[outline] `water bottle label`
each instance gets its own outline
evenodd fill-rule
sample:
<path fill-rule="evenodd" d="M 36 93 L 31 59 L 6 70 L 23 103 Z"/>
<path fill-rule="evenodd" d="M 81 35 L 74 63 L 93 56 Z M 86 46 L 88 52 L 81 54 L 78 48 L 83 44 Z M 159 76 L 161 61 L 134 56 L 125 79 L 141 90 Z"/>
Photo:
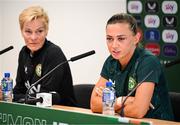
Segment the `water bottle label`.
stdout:
<path fill-rule="evenodd" d="M 115 93 L 111 93 L 110 99 L 113 100 L 115 99 Z"/>
<path fill-rule="evenodd" d="M 13 89 L 13 85 L 12 81 L 2 81 L 2 90 L 5 91 L 11 91 Z"/>
<path fill-rule="evenodd" d="M 110 99 L 110 93 L 103 93 L 103 102 L 105 102 Z"/>
<path fill-rule="evenodd" d="M 103 102 L 105 102 L 109 100 L 110 102 L 110 100 L 114 100 L 115 96 L 115 94 L 113 93 L 104 93 L 103 96 Z"/>

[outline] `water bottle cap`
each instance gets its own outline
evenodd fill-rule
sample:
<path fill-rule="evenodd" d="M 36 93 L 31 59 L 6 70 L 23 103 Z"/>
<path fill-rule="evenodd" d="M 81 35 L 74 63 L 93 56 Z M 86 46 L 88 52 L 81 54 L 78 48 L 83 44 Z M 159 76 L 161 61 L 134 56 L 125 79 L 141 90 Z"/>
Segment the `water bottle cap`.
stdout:
<path fill-rule="evenodd" d="M 4 73 L 4 77 L 10 77 L 10 73 Z"/>
<path fill-rule="evenodd" d="M 110 81 L 106 82 L 106 87 L 111 87 L 112 86 L 112 82 L 108 82 Z"/>

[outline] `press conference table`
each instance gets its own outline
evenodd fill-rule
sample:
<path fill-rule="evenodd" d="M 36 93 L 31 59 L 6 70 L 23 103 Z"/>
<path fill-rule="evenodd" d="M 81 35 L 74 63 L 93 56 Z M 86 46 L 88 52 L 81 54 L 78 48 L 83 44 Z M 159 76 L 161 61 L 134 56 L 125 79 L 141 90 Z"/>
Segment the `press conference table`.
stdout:
<path fill-rule="evenodd" d="M 38 107 L 38 106 L 15 103 L 0 101 L 0 124 L 7 125 L 11 124 L 15 125 L 16 124 L 23 125 L 27 124 L 31 125 L 37 125 L 35 124 L 42 125 L 58 125 L 63 124 L 61 125 L 88 124 L 95 124 L 93 125 L 100 124 L 114 124 L 123 125 L 127 123 L 126 125 L 130 125 L 134 124 L 143 125 L 180 125 L 180 123 L 176 122 L 162 120 L 152 119 L 146 119 L 148 118 L 142 119 L 125 118 L 120 117 L 117 115 L 114 116 L 104 115 L 96 113 L 92 113 L 90 109 L 88 109 L 73 107 L 66 106 L 54 105 L 50 107 Z"/>
<path fill-rule="evenodd" d="M 144 118 L 142 119 L 133 119 L 135 120 L 139 120 L 148 121 L 149 123 L 149 121 L 153 123 L 153 125 L 180 125 L 180 122 L 176 122 L 164 120 L 155 119 L 149 118 Z M 94 113 L 89 109 L 74 107 L 65 106 L 57 105 L 53 105 L 52 108 L 57 109 L 63 109 L 71 111 L 76 111 L 86 113 L 91 114 L 94 115 L 92 114 L 96 114 L 98 113 Z M 116 116 L 114 117 L 118 117 L 120 116 Z M 130 119 L 132 119 L 131 117 Z"/>

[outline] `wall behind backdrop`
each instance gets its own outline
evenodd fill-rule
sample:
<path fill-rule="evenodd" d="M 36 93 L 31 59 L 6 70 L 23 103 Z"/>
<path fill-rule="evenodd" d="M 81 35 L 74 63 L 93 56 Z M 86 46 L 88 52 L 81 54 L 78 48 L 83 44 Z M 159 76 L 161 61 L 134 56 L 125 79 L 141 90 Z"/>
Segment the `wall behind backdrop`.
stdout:
<path fill-rule="evenodd" d="M 89 83 L 94 84 L 98 80 L 101 68 L 106 58 L 109 54 L 106 47 L 105 28 L 106 23 L 109 18 L 114 14 L 121 12 L 126 12 L 126 0 L 0 0 L 0 50 L 1 50 L 11 45 L 14 46 L 14 49 L 0 56 L 0 76 L 2 79 L 4 72 L 9 72 L 12 74 L 12 78 L 15 80 L 17 69 L 18 55 L 20 50 L 24 45 L 24 41 L 21 35 L 18 21 L 18 17 L 21 11 L 27 7 L 31 5 L 41 5 L 47 12 L 50 18 L 49 33 L 47 38 L 56 44 L 61 47 L 67 58 L 68 59 L 79 54 L 92 50 L 96 50 L 96 54 L 86 58 L 79 60 L 75 62 L 70 62 L 73 79 L 74 84 L 83 83 Z"/>

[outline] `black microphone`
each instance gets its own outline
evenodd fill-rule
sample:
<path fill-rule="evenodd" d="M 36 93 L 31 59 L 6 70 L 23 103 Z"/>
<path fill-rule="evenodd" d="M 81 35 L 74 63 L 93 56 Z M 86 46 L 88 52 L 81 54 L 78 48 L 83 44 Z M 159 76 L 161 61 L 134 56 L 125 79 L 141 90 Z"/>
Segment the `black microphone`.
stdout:
<path fill-rule="evenodd" d="M 94 50 L 87 52 L 83 54 L 76 56 L 71 58 L 70 61 L 72 61 L 72 62 L 85 57 L 89 56 L 96 53 L 95 52 Z"/>
<path fill-rule="evenodd" d="M 26 104 L 36 104 L 38 102 L 43 103 L 43 98 L 41 97 L 37 98 L 31 98 L 27 100 Z"/>
<path fill-rule="evenodd" d="M 0 55 L 14 48 L 13 46 L 10 46 L 0 51 Z"/>
<path fill-rule="evenodd" d="M 30 91 L 32 87 L 36 85 L 50 74 L 55 70 L 64 64 L 68 63 L 69 61 L 73 61 L 72 62 L 85 57 L 89 56 L 96 53 L 95 52 L 94 50 L 87 52 L 83 54 L 70 58 L 70 59 L 63 62 L 54 67 L 53 69 L 48 72 L 38 80 L 31 85 L 27 90 L 25 96 L 25 104 L 29 104 L 27 103 L 28 99 L 29 91 Z"/>
<path fill-rule="evenodd" d="M 26 101 L 26 104 L 34 104 L 34 105 L 38 102 L 43 103 L 44 99 L 45 98 L 40 96 L 39 98 L 35 97 L 28 98 Z M 50 92 L 51 95 L 52 93 L 52 99 L 51 99 L 54 104 L 58 104 L 59 103 L 60 95 L 58 93 L 54 92 Z M 20 99 L 15 102 L 19 103 L 25 103 L 25 98 L 20 98 Z"/>
<path fill-rule="evenodd" d="M 126 97 L 123 101 L 122 103 L 122 107 L 120 112 L 120 116 L 123 117 L 124 117 L 124 109 L 125 105 L 124 105 L 126 101 L 128 98 L 129 97 L 130 97 L 133 92 L 147 79 L 153 72 L 153 70 L 147 74 L 142 81 L 137 84 L 136 87 L 135 87 L 128 93 Z"/>
<path fill-rule="evenodd" d="M 167 67 L 171 67 L 172 66 L 180 63 L 180 59 L 176 59 L 176 60 L 169 62 L 171 63 L 166 63 L 165 65 L 166 69 Z"/>

